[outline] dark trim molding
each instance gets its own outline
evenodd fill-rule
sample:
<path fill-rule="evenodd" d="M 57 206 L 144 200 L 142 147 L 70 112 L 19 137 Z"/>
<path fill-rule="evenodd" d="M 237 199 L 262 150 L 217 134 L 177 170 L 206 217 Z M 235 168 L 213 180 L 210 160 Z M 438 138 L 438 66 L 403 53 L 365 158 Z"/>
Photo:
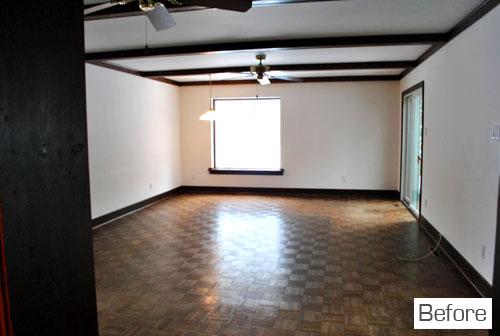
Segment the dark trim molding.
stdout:
<path fill-rule="evenodd" d="M 179 86 L 179 83 L 176 81 L 163 77 L 148 77 L 142 76 L 143 78 L 147 78 L 153 80 L 168 84 Z"/>
<path fill-rule="evenodd" d="M 144 76 L 141 72 L 124 67 L 102 61 L 87 61 L 86 63 L 92 64 L 98 66 L 109 69 L 132 75 L 149 79 L 169 84 L 179 86 L 179 83 L 173 80 L 168 79 L 163 77 L 148 77 Z"/>
<path fill-rule="evenodd" d="M 179 82 L 157 75 L 162 72 L 141 72 L 124 67 L 113 64 L 104 61 L 100 61 L 90 60 L 87 63 L 113 70 L 144 78 L 146 78 L 168 84 L 179 86 L 186 86 L 209 85 L 209 81 Z M 373 76 L 345 76 L 323 77 L 304 77 L 302 82 L 316 83 L 317 82 L 338 82 L 361 81 L 397 81 L 400 79 L 400 75 L 375 75 Z M 212 81 L 212 85 L 224 85 L 247 84 L 255 84 L 257 81 L 253 80 L 232 80 Z M 271 79 L 272 83 L 277 84 L 279 83 L 286 84 L 298 83 L 276 79 Z M 174 70 L 174 72 L 188 72 L 191 70 Z M 212 70 L 210 69 L 195 69 L 195 71 L 202 70 Z M 385 62 L 375 62 L 378 63 L 387 63 Z M 230 68 L 221 68 L 225 70 Z M 249 70 L 246 66 L 244 69 Z M 350 65 L 354 63 L 346 63 Z M 317 65 L 309 65 L 314 67 Z"/>
<path fill-rule="evenodd" d="M 442 238 L 441 243 L 439 248 L 450 261 L 466 279 L 476 290 L 482 297 L 492 297 L 493 292 L 493 288 L 475 269 L 455 248 L 426 218 L 424 216 L 420 215 L 419 223 L 421 228 L 428 234 L 430 238 L 436 242 L 438 241 L 438 235 L 441 234 Z"/>
<path fill-rule="evenodd" d="M 120 209 L 94 219 L 92 219 L 92 226 L 93 228 L 100 225 L 114 220 L 118 218 L 129 214 L 137 210 L 147 206 L 160 200 L 171 197 L 177 195 L 181 193 L 182 187 L 178 187 L 176 188 L 139 202 Z"/>
<path fill-rule="evenodd" d="M 473 11 L 448 32 L 450 41 L 467 29 L 497 6 L 500 4 L 500 0 L 485 0 Z"/>
<path fill-rule="evenodd" d="M 432 46 L 428 49 L 420 56 L 416 62 L 416 66 L 407 68 L 407 69 L 400 74 L 400 78 L 403 78 L 409 73 L 417 66 L 421 64 L 435 53 L 445 45 L 444 43 L 442 44 L 436 44 Z"/>
<path fill-rule="evenodd" d="M 89 61 L 85 62 L 87 63 L 109 69 L 137 76 L 141 77 L 141 73 L 138 71 L 124 67 L 112 64 L 102 61 Z"/>
<path fill-rule="evenodd" d="M 271 188 L 249 187 L 227 187 L 205 186 L 182 186 L 182 192 L 187 193 L 207 193 L 222 194 L 226 193 L 233 194 L 271 195 L 293 196 L 300 195 L 332 196 L 343 197 L 350 197 L 355 196 L 371 198 L 380 198 L 394 200 L 399 200 L 399 192 L 395 190 L 367 190 L 345 189 L 321 189 L 299 188 Z"/>
<path fill-rule="evenodd" d="M 388 69 L 409 68 L 414 67 L 417 65 L 416 61 L 390 61 L 386 62 L 346 62 L 342 63 L 308 64 L 271 65 L 270 65 L 273 71 L 307 71 L 330 70 L 351 70 L 374 69 Z M 221 73 L 232 73 L 249 72 L 249 66 L 239 66 L 235 67 L 204 68 L 196 69 L 163 70 L 142 72 L 141 73 L 142 77 L 171 76 L 198 75 Z"/>
<path fill-rule="evenodd" d="M 284 173 L 284 169 L 274 170 L 264 170 L 244 169 L 246 170 L 240 169 L 224 169 L 208 168 L 209 173 L 211 174 L 232 175 L 272 175 L 276 176 L 277 175 L 282 176 Z"/>
<path fill-rule="evenodd" d="M 361 36 L 333 37 L 290 39 L 239 42 L 208 44 L 150 48 L 146 50 L 144 48 L 127 50 L 86 53 L 86 61 L 97 60 L 129 59 L 138 58 L 169 56 L 178 55 L 211 53 L 226 52 L 224 53 L 258 50 L 278 50 L 304 48 L 319 48 L 363 47 L 378 46 L 419 45 L 442 43 L 448 42 L 448 34 L 416 34 Z"/>
<path fill-rule="evenodd" d="M 366 190 L 344 189 L 320 189 L 298 188 L 270 188 L 248 187 L 226 187 L 204 186 L 181 186 L 174 189 L 139 202 L 115 211 L 92 220 L 92 227 L 94 228 L 100 225 L 110 222 L 161 200 L 186 193 L 199 193 L 222 194 L 242 194 L 265 195 L 280 195 L 285 196 L 304 195 L 347 197 L 359 196 L 359 197 L 389 199 L 392 200 L 399 200 L 399 192 L 395 190 Z"/>
<path fill-rule="evenodd" d="M 409 93 L 410 93 L 420 88 L 424 89 L 424 81 L 422 81 L 418 83 L 407 89 L 402 92 L 402 97 L 403 97 Z"/>

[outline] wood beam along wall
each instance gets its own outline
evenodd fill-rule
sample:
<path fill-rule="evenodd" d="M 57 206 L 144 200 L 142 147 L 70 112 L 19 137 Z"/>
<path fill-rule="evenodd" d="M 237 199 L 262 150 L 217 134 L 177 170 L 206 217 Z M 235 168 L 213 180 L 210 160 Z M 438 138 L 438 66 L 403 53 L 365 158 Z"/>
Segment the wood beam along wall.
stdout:
<path fill-rule="evenodd" d="M 87 61 L 94 61 L 98 60 L 102 61 L 111 60 L 155 57 L 170 56 L 189 55 L 206 53 L 254 51 L 277 50 L 287 50 L 313 48 L 335 48 L 358 47 L 383 46 L 426 45 L 432 45 L 448 42 L 448 34 L 407 34 L 405 35 L 354 36 L 350 37 L 331 37 L 300 39 L 269 40 L 261 41 L 239 42 L 209 44 L 152 48 L 148 48 L 87 53 L 86 56 Z"/>
<path fill-rule="evenodd" d="M 249 68 L 245 67 L 169 70 L 143 72 L 108 63 L 109 61 L 125 59 L 187 55 L 194 55 L 209 52 L 215 53 L 220 52 L 239 52 L 251 50 L 259 51 L 272 50 L 288 50 L 310 48 L 327 48 L 414 45 L 431 45 L 430 49 L 445 44 L 448 40 L 448 34 L 409 34 L 401 35 L 362 36 L 346 37 L 333 37 L 305 39 L 272 40 L 262 41 L 225 43 L 156 48 L 138 49 L 118 51 L 86 53 L 87 62 L 111 69 L 176 85 L 203 85 L 203 82 L 197 82 L 181 83 L 164 78 L 167 76 L 172 76 L 229 72 L 247 72 Z M 406 68 L 405 72 L 415 67 L 419 63 L 411 61 L 368 62 L 350 63 L 317 64 L 273 65 L 271 69 L 282 71 L 286 70 L 291 71 L 336 70 Z M 367 80 L 400 80 L 400 76 L 352 76 L 352 81 Z M 305 79 L 304 82 L 317 82 L 346 81 L 345 75 L 341 77 L 317 77 Z M 244 84 L 246 81 L 228 81 L 224 83 L 217 81 L 216 84 Z"/>
<path fill-rule="evenodd" d="M 160 71 L 142 72 L 130 69 L 103 61 L 87 61 L 87 63 L 122 72 L 178 86 L 201 85 L 209 85 L 209 81 L 201 81 L 181 82 L 166 78 L 163 76 L 172 76 L 212 74 L 216 73 L 239 72 L 247 72 L 250 67 L 237 67 L 217 68 L 197 69 L 175 70 Z M 303 71 L 322 70 L 376 69 L 383 69 L 402 68 L 412 66 L 414 62 L 410 61 L 397 61 L 395 62 L 372 62 L 350 63 L 316 64 L 276 65 L 271 66 L 273 70 Z M 400 79 L 399 75 L 368 75 L 364 76 L 337 76 L 309 77 L 303 78 L 303 82 L 334 82 L 357 81 L 395 81 Z M 212 81 L 212 85 L 247 84 L 255 83 L 255 80 L 223 80 L 219 81 Z M 295 83 L 287 81 L 276 79 L 271 79 L 271 83 Z"/>
<path fill-rule="evenodd" d="M 500 4 L 500 0 L 486 0 L 483 2 L 479 6 L 456 25 L 449 31 L 447 33 L 447 42 L 443 44 L 441 43 L 436 43 L 419 57 L 416 62 L 417 66 L 422 63 L 434 54 L 439 50 L 447 43 L 456 37 L 461 33 L 471 26 L 498 5 Z M 405 77 L 408 74 L 416 67 L 409 67 L 401 74 L 401 78 Z"/>

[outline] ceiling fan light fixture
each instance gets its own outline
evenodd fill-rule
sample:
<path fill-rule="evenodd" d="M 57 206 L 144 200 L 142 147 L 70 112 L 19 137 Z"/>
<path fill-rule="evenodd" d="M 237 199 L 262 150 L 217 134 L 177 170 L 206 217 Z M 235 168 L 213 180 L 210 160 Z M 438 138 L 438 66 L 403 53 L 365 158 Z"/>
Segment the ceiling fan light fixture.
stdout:
<path fill-rule="evenodd" d="M 210 108 L 210 109 L 199 117 L 199 120 L 208 121 L 212 121 L 216 120 L 216 113 L 214 109 Z"/>
<path fill-rule="evenodd" d="M 271 83 L 268 77 L 263 75 L 262 76 L 258 76 L 257 78 L 258 82 L 262 85 L 267 85 L 271 84 Z"/>

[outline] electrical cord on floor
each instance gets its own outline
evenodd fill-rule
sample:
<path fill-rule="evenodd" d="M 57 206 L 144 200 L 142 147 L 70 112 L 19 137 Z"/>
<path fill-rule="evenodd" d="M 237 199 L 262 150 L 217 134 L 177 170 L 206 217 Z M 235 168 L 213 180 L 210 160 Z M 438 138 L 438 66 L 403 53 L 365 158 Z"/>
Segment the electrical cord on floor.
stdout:
<path fill-rule="evenodd" d="M 442 239 L 442 235 L 440 234 L 439 233 L 439 238 L 437 244 L 429 253 L 424 256 L 418 258 L 412 259 L 403 258 L 398 256 L 396 256 L 397 259 L 401 261 L 410 262 L 415 262 L 423 260 L 434 254 L 434 253 L 439 247 Z"/>

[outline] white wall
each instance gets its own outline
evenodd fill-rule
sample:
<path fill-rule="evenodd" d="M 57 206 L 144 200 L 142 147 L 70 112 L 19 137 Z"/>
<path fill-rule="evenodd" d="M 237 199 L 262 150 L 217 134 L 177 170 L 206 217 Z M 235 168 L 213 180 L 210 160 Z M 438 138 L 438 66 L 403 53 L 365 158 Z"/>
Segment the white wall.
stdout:
<path fill-rule="evenodd" d="M 492 125 L 500 125 L 500 7 L 498 7 L 453 40 L 402 80 L 400 90 L 404 90 L 421 81 L 425 80 L 425 126 L 429 134 L 424 138 L 423 181 L 423 199 L 428 201 L 427 207 L 423 206 L 422 213 L 483 276 L 487 280 L 492 284 L 494 255 L 499 167 L 499 155 L 500 143 L 490 140 L 489 130 Z M 486 259 L 481 259 L 481 245 L 486 245 Z"/>
<path fill-rule="evenodd" d="M 179 87 L 91 65 L 86 65 L 87 93 L 87 107 L 92 219 L 178 187 L 181 183 L 180 140 Z"/>
<path fill-rule="evenodd" d="M 398 186 L 399 162 L 400 120 L 398 82 L 346 82 L 344 83 L 319 83 L 273 84 L 269 86 L 258 86 L 258 94 L 262 97 L 281 97 L 282 105 L 282 166 L 285 170 L 285 176 L 262 176 L 210 175 L 207 170 L 211 163 L 211 131 L 209 122 L 198 120 L 199 116 L 207 110 L 209 98 L 209 86 L 187 86 L 181 88 L 181 118 L 183 185 L 214 186 L 313 188 L 363 189 L 397 190 Z M 255 97 L 257 85 L 224 85 L 213 87 L 213 97 Z"/>

